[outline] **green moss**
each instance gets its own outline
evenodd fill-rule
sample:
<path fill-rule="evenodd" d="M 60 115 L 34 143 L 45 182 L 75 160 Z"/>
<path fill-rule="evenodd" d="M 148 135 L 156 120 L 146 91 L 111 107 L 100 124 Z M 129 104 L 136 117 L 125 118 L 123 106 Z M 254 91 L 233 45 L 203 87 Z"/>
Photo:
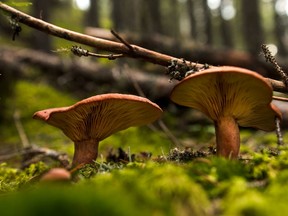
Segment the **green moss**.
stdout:
<path fill-rule="evenodd" d="M 35 177 L 42 173 L 44 171 L 48 168 L 44 163 L 40 162 L 31 165 L 27 168 L 25 170 L 21 171 L 17 169 L 8 167 L 6 163 L 4 163 L 0 164 L 0 194 L 6 192 L 10 192 L 19 190 L 22 186 L 24 186 Z"/>
<path fill-rule="evenodd" d="M 234 179 L 234 181 L 230 183 L 230 189 L 228 193 L 222 202 L 223 215 L 251 215 L 255 216 L 281 215 L 288 210 L 287 203 L 287 199 L 288 187 L 284 184 L 280 183 L 277 181 L 270 184 L 265 189 L 260 191 L 248 184 L 246 180 L 242 178 L 243 179 Z M 287 179 L 285 176 L 286 181 L 287 183 Z M 287 174 L 284 175 L 287 176 Z"/>
<path fill-rule="evenodd" d="M 97 176 L 91 180 L 92 182 L 100 187 L 104 187 L 107 183 L 113 185 L 113 188 L 118 187 L 124 189 L 128 193 L 133 194 L 133 195 L 138 203 L 137 206 L 143 205 L 147 208 L 154 209 L 153 211 L 164 212 L 164 215 L 206 215 L 209 209 L 209 202 L 205 193 L 200 185 L 196 184 L 192 178 L 190 178 L 185 168 L 181 166 L 176 166 L 170 163 L 164 164 L 147 163 L 147 164 L 140 166 L 130 166 L 130 168 L 114 172 L 109 175 L 105 175 Z"/>
<path fill-rule="evenodd" d="M 147 164 L 131 164 L 125 168 L 120 170 L 115 170 L 110 173 L 103 173 L 94 177 L 89 180 L 84 179 L 75 185 L 65 184 L 67 185 L 60 184 L 48 185 L 42 183 L 32 189 L 0 198 L 1 215 L 17 215 L 20 211 L 22 215 L 39 215 L 45 209 L 42 214 L 47 215 L 61 214 L 62 215 L 91 215 L 92 213 L 96 215 L 181 215 L 208 215 L 209 209 L 209 202 L 201 186 L 194 182 L 187 174 L 187 170 L 182 167 L 175 166 L 171 164 L 161 164 L 149 163 Z M 13 208 L 16 204 L 17 208 Z"/>
<path fill-rule="evenodd" d="M 21 186 L 22 190 L 15 194 L 0 197 L 0 207 L 8 215 L 19 214 L 20 210 L 22 215 L 38 215 L 40 210 L 45 208 L 50 215 L 58 213 L 76 215 L 82 209 L 83 215 L 93 213 L 97 214 L 122 215 L 231 215 L 280 215 L 286 208 L 286 199 L 288 191 L 286 184 L 288 179 L 287 158 L 287 151 L 284 147 L 280 155 L 272 155 L 268 152 L 258 153 L 251 159 L 247 161 L 232 161 L 221 158 L 199 158 L 187 163 L 169 162 L 157 162 L 151 161 L 130 163 L 126 164 L 97 162 L 93 165 L 87 165 L 78 172 L 78 182 L 71 184 L 54 184 L 34 183 L 27 192 L 27 185 L 39 170 L 39 165 L 32 166 L 26 171 L 21 171 L 9 168 L 4 164 L 0 170 L 2 192 L 17 191 Z M 19 208 L 12 208 L 11 203 L 16 203 Z M 71 207 L 75 208 L 72 212 Z"/>
<path fill-rule="evenodd" d="M 131 212 L 138 213 L 139 207 L 135 205 L 132 197 L 123 193 L 114 193 L 108 188 L 106 191 L 91 187 L 84 186 L 78 187 L 80 186 L 71 187 L 63 185 L 44 185 L 35 190 L 29 191 L 25 191 L 25 193 L 14 194 L 1 199 L 0 205 L 2 210 L 0 215 L 21 215 L 25 216 L 42 215 L 81 215 L 85 216 L 92 215 L 132 215 Z M 143 208 L 139 208 L 142 210 L 136 215 L 147 215 L 148 211 Z"/>
<path fill-rule="evenodd" d="M 264 208 L 267 203 L 266 202 L 265 197 L 262 196 L 259 192 L 254 189 L 248 187 L 247 182 L 242 178 L 234 178 L 233 180 L 229 182 L 230 185 L 229 190 L 226 196 L 223 200 L 221 204 L 222 204 L 223 215 L 233 215 L 237 216 L 244 215 L 251 215 L 255 216 L 259 215 L 269 215 L 266 208 Z"/>

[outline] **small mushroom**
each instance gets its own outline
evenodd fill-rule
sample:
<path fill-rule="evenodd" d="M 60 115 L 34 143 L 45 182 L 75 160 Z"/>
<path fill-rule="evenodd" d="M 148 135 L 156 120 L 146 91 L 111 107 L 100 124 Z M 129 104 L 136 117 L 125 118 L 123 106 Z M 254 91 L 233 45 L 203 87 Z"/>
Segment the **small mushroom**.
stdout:
<path fill-rule="evenodd" d="M 44 121 L 51 125 L 61 129 L 67 137 L 69 137 L 74 142 L 75 150 L 72 165 L 75 166 L 82 164 L 92 163 L 97 158 L 98 152 L 98 146 L 100 141 L 117 132 L 128 128 L 132 126 L 141 126 L 153 122 L 161 116 L 162 110 L 158 105 L 145 98 L 137 96 L 124 94 L 111 93 L 94 96 L 83 100 L 69 107 L 55 108 L 48 109 L 36 112 L 33 117 L 35 119 L 39 119 Z"/>
<path fill-rule="evenodd" d="M 40 181 L 48 182 L 65 181 L 69 181 L 71 178 L 71 173 L 67 170 L 63 168 L 53 168 L 50 170 L 41 177 Z"/>
<path fill-rule="evenodd" d="M 281 114 L 277 107 L 271 103 L 273 91 L 271 85 L 267 82 L 265 78 L 255 72 L 237 67 L 224 66 L 222 67 L 217 67 L 193 74 L 187 77 L 177 84 L 172 91 L 171 96 L 171 100 L 177 104 L 193 108 L 198 110 L 214 121 L 216 137 L 216 143 L 217 155 L 223 156 L 227 158 L 237 158 L 239 153 L 240 143 L 239 126 L 247 127 L 251 127 L 266 131 L 271 131 L 275 130 L 275 118 L 281 118 Z"/>

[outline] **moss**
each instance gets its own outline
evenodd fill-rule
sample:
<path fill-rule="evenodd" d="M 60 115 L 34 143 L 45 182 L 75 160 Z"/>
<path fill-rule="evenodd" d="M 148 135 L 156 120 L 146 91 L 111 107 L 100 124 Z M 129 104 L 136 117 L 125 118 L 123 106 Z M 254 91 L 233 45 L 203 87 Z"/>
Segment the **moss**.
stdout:
<path fill-rule="evenodd" d="M 260 191 L 248 184 L 246 180 L 242 178 L 243 179 L 234 179 L 234 181 L 229 183 L 231 184 L 229 193 L 225 197 L 222 202 L 222 207 L 223 215 L 248 215 L 259 216 L 277 215 L 281 215 L 288 210 L 286 197 L 287 199 L 288 187 L 284 184 L 279 184 L 279 181 L 271 183 L 264 191 Z"/>
<path fill-rule="evenodd" d="M 24 193 L 13 194 L 0 199 L 1 201 L 0 205 L 2 210 L 0 215 L 18 215 L 20 214 L 24 216 L 43 215 L 84 215 L 131 215 L 131 212 L 138 212 L 138 207 L 134 205 L 134 201 L 133 198 L 122 193 L 112 193 L 109 189 L 105 191 L 101 190 L 97 192 L 96 188 L 84 186 L 79 186 L 71 187 L 63 185 L 43 185 L 36 190 L 28 191 Z M 144 215 L 148 211 L 142 208 L 138 215 Z"/>
<path fill-rule="evenodd" d="M 153 161 L 126 163 L 115 163 L 97 162 L 93 165 L 87 165 L 78 171 L 78 182 L 64 184 L 39 184 L 32 179 L 44 170 L 41 164 L 31 166 L 26 171 L 21 171 L 2 165 L 0 170 L 1 182 L 1 190 L 7 194 L 3 197 L 0 196 L 0 207 L 8 215 L 18 214 L 20 210 L 22 215 L 37 215 L 44 208 L 50 214 L 58 213 L 76 215 L 81 210 L 83 215 L 93 213 L 98 214 L 121 215 L 230 215 L 280 215 L 286 208 L 286 198 L 288 191 L 286 184 L 288 179 L 287 162 L 287 152 L 284 148 L 280 155 L 271 155 L 269 151 L 255 154 L 253 158 L 247 161 L 232 161 L 221 158 L 212 157 L 195 159 L 189 162 L 174 162 L 162 161 L 161 163 Z M 16 203 L 19 208 L 13 208 L 11 203 Z M 20 191 L 17 193 L 6 193 L 10 191 Z"/>
<path fill-rule="evenodd" d="M 236 215 L 234 216 L 247 215 L 247 216 L 251 215 L 255 216 L 259 215 L 270 215 L 264 207 L 267 204 L 265 198 L 257 191 L 248 187 L 247 182 L 242 178 L 234 178 L 230 183 L 230 189 L 226 196 L 221 203 L 222 203 L 222 215 Z"/>
<path fill-rule="evenodd" d="M 59 214 L 66 215 L 91 215 L 92 211 L 95 215 L 189 215 L 208 215 L 209 209 L 209 202 L 201 186 L 195 183 L 187 174 L 186 169 L 170 164 L 157 164 L 153 163 L 143 164 L 135 163 L 137 164 L 130 164 L 124 169 L 118 170 L 108 173 L 103 173 L 95 176 L 89 180 L 83 179 L 76 185 L 64 184 L 47 185 L 42 183 L 34 186 L 32 189 L 18 192 L 20 193 L 9 194 L 4 197 L 0 197 L 0 201 L 1 215 L 17 215 L 20 211 L 22 215 L 47 215 Z"/>
<path fill-rule="evenodd" d="M 43 172 L 48 168 L 44 163 L 40 162 L 39 163 L 33 164 L 29 166 L 29 167 L 22 171 L 17 169 L 8 167 L 6 163 L 4 163 L 0 164 L 0 193 L 17 191 L 24 186 L 29 182 L 35 177 L 39 175 Z"/>

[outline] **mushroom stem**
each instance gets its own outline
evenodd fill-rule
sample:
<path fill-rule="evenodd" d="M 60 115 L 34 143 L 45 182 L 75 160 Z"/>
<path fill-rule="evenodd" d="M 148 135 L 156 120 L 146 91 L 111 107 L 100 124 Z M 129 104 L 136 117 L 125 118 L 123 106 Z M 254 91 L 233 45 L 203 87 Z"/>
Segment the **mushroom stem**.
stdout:
<path fill-rule="evenodd" d="M 216 142 L 217 155 L 220 156 L 231 159 L 237 159 L 240 147 L 240 138 L 239 129 L 238 125 L 236 121 L 232 116 L 230 117 L 224 116 L 226 117 L 220 117 L 215 123 Z"/>
<path fill-rule="evenodd" d="M 73 167 L 78 165 L 81 164 L 87 164 L 91 163 L 97 159 L 98 153 L 98 149 L 99 141 L 95 139 L 91 139 L 89 140 L 79 141 L 75 141 L 74 144 L 75 148 L 73 160 L 72 165 Z"/>

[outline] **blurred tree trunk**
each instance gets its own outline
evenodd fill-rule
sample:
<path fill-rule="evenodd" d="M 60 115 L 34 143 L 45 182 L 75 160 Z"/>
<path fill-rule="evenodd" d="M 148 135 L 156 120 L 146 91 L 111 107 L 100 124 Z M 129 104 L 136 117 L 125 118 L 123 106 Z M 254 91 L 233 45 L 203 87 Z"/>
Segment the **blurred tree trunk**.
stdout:
<path fill-rule="evenodd" d="M 211 15 L 210 10 L 207 4 L 207 0 L 202 0 L 198 1 L 188 0 L 187 3 L 188 13 L 190 22 L 191 30 L 191 37 L 195 40 L 201 42 L 205 44 L 210 45 L 213 43 L 212 28 Z"/>
<path fill-rule="evenodd" d="M 211 15 L 210 10 L 207 3 L 207 0 L 201 0 L 201 2 L 203 13 L 203 20 L 205 24 L 204 23 L 204 27 L 205 41 L 206 39 L 205 43 L 209 45 L 212 45 L 213 37 L 212 38 L 213 33 L 212 32 L 212 28 Z"/>
<path fill-rule="evenodd" d="M 51 21 L 50 20 L 50 16 L 52 7 L 53 4 L 50 1 L 44 0 L 33 0 L 33 5 L 32 12 L 34 17 L 39 18 L 47 22 Z M 35 48 L 36 49 L 48 52 L 51 50 L 51 42 L 50 38 L 52 38 L 47 34 L 33 29 L 31 37 L 32 37 L 31 44 L 30 42 L 31 47 Z"/>
<path fill-rule="evenodd" d="M 125 30 L 131 31 L 135 31 L 137 32 L 141 31 L 140 19 L 141 15 L 142 8 L 141 5 L 142 1 L 140 0 L 128 0 L 122 1 L 124 0 L 120 1 L 123 2 L 124 6 L 124 10 L 123 8 L 124 13 L 123 14 L 124 16 Z"/>
<path fill-rule="evenodd" d="M 7 102 L 13 98 L 14 89 L 15 83 L 18 77 L 19 77 L 18 70 L 15 68 L 18 66 L 14 65 L 7 65 L 1 61 L 0 62 L 1 71 L 0 80 L 0 124 L 3 124 L 3 121 L 8 120 L 7 116 L 6 118 L 7 111 L 6 113 Z"/>
<path fill-rule="evenodd" d="M 122 31 L 140 31 L 141 26 L 140 25 L 140 21 L 139 21 L 142 8 L 141 7 L 141 1 L 139 0 L 120 0 L 122 1 L 116 0 L 111 0 L 112 6 L 111 15 L 113 23 L 113 28 L 117 31 L 121 32 Z"/>
<path fill-rule="evenodd" d="M 261 24 L 261 17 L 259 9 L 259 1 L 257 0 L 243 0 L 241 1 L 242 21 L 242 29 L 244 36 L 245 45 L 246 45 L 248 51 L 253 54 L 258 55 L 261 49 L 261 44 L 263 44 L 264 40 L 264 33 Z"/>
<path fill-rule="evenodd" d="M 230 4 L 230 0 L 229 1 L 225 0 L 221 0 L 220 11 L 221 17 L 220 15 L 220 20 L 221 36 L 221 40 L 223 45 L 228 48 L 232 48 L 234 47 L 232 31 L 231 27 L 230 22 L 229 20 L 225 20 L 225 18 L 223 16 L 223 12 L 224 8 L 228 6 L 227 4 Z"/>
<path fill-rule="evenodd" d="M 220 23 L 221 33 L 221 41 L 224 46 L 225 47 L 229 48 L 233 48 L 234 46 L 232 35 L 231 27 L 230 22 L 226 20 L 221 17 Z"/>
<path fill-rule="evenodd" d="M 167 35 L 172 37 L 175 39 L 179 39 L 180 31 L 180 29 L 179 16 L 180 18 L 179 11 L 178 3 L 179 4 L 177 0 L 169 0 L 165 2 L 168 3 L 167 12 L 167 17 L 165 25 L 165 35 Z"/>
<path fill-rule="evenodd" d="M 197 24 L 195 12 L 195 2 L 192 0 L 187 0 L 187 5 L 188 15 L 190 24 L 191 34 L 190 32 L 191 37 L 193 40 L 197 40 L 197 33 L 196 24 Z"/>
<path fill-rule="evenodd" d="M 145 2 L 146 6 L 143 15 L 142 13 L 141 21 L 142 24 L 145 19 L 147 23 L 145 26 L 148 27 L 148 31 L 151 33 L 158 33 L 162 34 L 163 33 L 162 28 L 162 24 L 161 19 L 162 21 L 160 5 L 160 0 L 147 0 L 141 2 Z"/>
<path fill-rule="evenodd" d="M 99 1 L 97 0 L 90 0 L 90 6 L 88 10 L 85 15 L 85 25 L 89 26 L 98 27 L 99 27 Z"/>
<path fill-rule="evenodd" d="M 125 8 L 125 4 L 122 3 L 127 0 L 118 1 L 120 0 L 111 0 L 112 5 L 110 6 L 112 7 L 111 14 L 112 19 L 113 23 L 113 28 L 117 31 L 123 31 L 125 27 L 124 18 Z"/>
<path fill-rule="evenodd" d="M 283 56 L 285 56 L 287 53 L 287 43 L 284 42 L 287 41 L 287 36 L 285 35 L 287 32 L 287 16 L 280 15 L 275 9 L 276 0 L 273 1 L 274 11 L 274 32 L 277 45 L 279 54 Z"/>

